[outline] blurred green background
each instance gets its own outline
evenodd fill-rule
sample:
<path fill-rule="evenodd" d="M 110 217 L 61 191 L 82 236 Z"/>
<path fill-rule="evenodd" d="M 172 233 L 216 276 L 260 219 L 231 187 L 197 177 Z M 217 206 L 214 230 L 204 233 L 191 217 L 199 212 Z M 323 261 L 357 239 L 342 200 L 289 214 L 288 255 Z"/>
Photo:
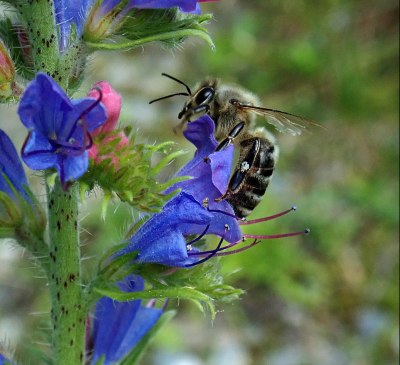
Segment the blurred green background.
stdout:
<path fill-rule="evenodd" d="M 194 149 L 180 136 L 172 133 L 185 98 L 178 97 L 148 105 L 149 100 L 181 90 L 179 85 L 161 76 L 161 72 L 172 74 L 192 86 L 207 75 L 219 76 L 224 81 L 237 83 L 257 94 L 264 106 L 298 114 L 315 120 L 324 127 L 298 137 L 276 133 L 281 152 L 276 172 L 264 199 L 251 216 L 255 218 L 273 214 L 296 204 L 299 211 L 274 221 L 249 227 L 246 232 L 262 234 L 283 233 L 310 227 L 312 233 L 306 237 L 266 241 L 251 250 L 220 260 L 229 283 L 247 290 L 242 301 L 219 307 L 221 311 L 213 323 L 188 303 L 179 302 L 179 315 L 160 334 L 142 363 L 150 365 L 220 365 L 381 364 L 397 364 L 399 360 L 399 250 L 398 246 L 399 220 L 399 132 L 398 3 L 394 1 L 341 1 L 337 0 L 307 1 L 226 0 L 202 5 L 203 12 L 214 12 L 215 18 L 209 27 L 216 45 L 215 53 L 199 40 L 190 38 L 179 48 L 173 50 L 154 45 L 121 54 L 98 53 L 91 59 L 87 86 L 100 79 L 107 79 L 124 97 L 121 125 L 133 125 L 141 139 L 150 143 L 174 140 L 191 155 Z M 45 288 L 35 289 L 45 282 L 39 278 L 32 279 L 32 264 L 10 245 L 0 245 L 0 339 L 7 338 L 12 344 L 37 338 L 41 315 L 27 315 L 48 308 Z M 105 232 L 94 197 L 85 206 L 83 224 L 88 233 L 83 233 L 88 257 L 98 250 L 93 243 L 98 239 L 107 246 L 119 238 L 132 219 L 131 211 L 122 206 L 110 206 L 109 217 L 115 223 Z M 21 129 L 15 116 L 15 108 L 3 106 L 1 126 L 21 142 L 25 136 L 14 133 Z M 161 178 L 167 179 L 184 163 L 183 159 L 175 162 Z M 17 346 L 20 357 L 25 356 Z"/>

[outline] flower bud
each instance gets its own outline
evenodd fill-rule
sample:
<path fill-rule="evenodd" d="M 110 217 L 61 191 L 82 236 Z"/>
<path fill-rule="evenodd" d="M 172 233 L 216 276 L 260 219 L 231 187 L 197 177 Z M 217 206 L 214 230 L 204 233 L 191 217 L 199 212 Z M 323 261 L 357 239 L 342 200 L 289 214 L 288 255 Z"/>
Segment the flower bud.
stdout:
<path fill-rule="evenodd" d="M 123 146 L 128 146 L 129 140 L 123 131 L 119 132 L 115 130 L 119 117 L 121 109 L 121 104 L 122 98 L 111 86 L 107 81 L 100 81 L 89 91 L 88 96 L 96 98 L 100 97 L 102 103 L 107 113 L 107 118 L 106 122 L 91 133 L 92 137 L 98 136 L 89 150 L 89 157 L 97 164 L 105 160 L 109 160 L 114 167 L 114 169 L 118 169 L 118 151 L 120 151 Z M 111 151 L 109 150 L 111 145 L 113 146 Z"/>
<path fill-rule="evenodd" d="M 88 14 L 86 24 L 85 22 L 84 36 L 86 40 L 93 41 L 101 40 L 106 38 L 114 32 L 120 26 L 123 15 L 121 12 L 125 13 L 124 8 L 127 2 L 123 0 L 116 4 L 112 1 L 97 1 Z"/>
<path fill-rule="evenodd" d="M 122 99 L 120 95 L 114 90 L 108 82 L 104 81 L 98 81 L 88 93 L 88 97 L 98 98 L 100 93 L 101 102 L 106 110 L 107 116 L 107 120 L 103 125 L 96 129 L 92 132 L 92 136 L 95 136 L 101 133 L 110 132 L 114 130 L 118 121 L 121 109 L 121 105 Z"/>
<path fill-rule="evenodd" d="M 1 39 L 0 42 L 0 100 L 6 100 L 12 97 L 20 94 L 20 90 L 16 85 L 14 80 L 15 76 L 15 69 L 14 64 L 11 58 L 9 51 Z"/>

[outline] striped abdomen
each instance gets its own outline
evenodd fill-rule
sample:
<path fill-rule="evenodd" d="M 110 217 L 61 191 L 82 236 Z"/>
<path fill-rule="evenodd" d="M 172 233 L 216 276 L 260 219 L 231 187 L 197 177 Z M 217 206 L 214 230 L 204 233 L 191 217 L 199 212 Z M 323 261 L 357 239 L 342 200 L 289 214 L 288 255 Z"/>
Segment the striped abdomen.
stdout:
<path fill-rule="evenodd" d="M 227 191 L 223 196 L 232 206 L 237 217 L 241 218 L 245 217 L 251 213 L 261 200 L 271 179 L 276 161 L 277 157 L 275 147 L 268 139 L 259 137 L 254 137 L 244 140 L 240 144 L 240 156 L 234 173 L 229 182 Z"/>

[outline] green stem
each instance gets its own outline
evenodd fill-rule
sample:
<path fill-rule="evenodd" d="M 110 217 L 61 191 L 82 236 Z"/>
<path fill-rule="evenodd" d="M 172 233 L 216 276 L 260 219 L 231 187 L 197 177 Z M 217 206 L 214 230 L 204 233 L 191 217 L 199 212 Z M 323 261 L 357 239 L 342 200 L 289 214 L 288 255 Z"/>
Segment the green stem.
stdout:
<path fill-rule="evenodd" d="M 63 190 L 58 179 L 52 188 L 47 185 L 49 243 L 48 247 L 49 263 L 47 268 L 52 308 L 51 317 L 53 332 L 52 337 L 53 365 L 73 365 L 82 364 L 84 360 L 85 327 L 86 323 L 87 307 L 81 280 L 81 268 L 78 223 L 78 207 L 79 187 L 77 183 L 70 187 L 68 191 Z M 19 0 L 16 3 L 17 8 L 24 17 L 31 47 L 34 72 L 44 71 L 53 78 L 69 95 L 79 83 L 81 76 L 81 69 L 85 58 L 82 53 L 82 44 L 76 35 L 75 28 L 71 25 L 71 36 L 68 41 L 69 47 L 65 49 L 60 49 L 60 34 L 56 26 L 54 0 L 35 0 L 31 1 Z M 39 245 L 38 250 L 43 249 Z"/>
<path fill-rule="evenodd" d="M 53 188 L 48 190 L 48 208 L 50 249 L 50 268 L 49 283 L 52 305 L 53 342 L 54 356 L 54 364 L 61 365 L 81 364 L 84 358 L 84 340 L 86 317 L 86 309 L 83 305 L 83 291 L 81 281 L 79 236 L 78 227 L 78 193 L 79 187 L 76 182 L 68 191 L 63 191 L 58 181 Z"/>
<path fill-rule="evenodd" d="M 75 27 L 71 24 L 70 34 L 67 48 L 60 51 L 60 34 L 55 23 L 55 17 L 54 0 L 35 0 L 31 1 L 21 0 L 16 3 L 17 8 L 26 20 L 27 30 L 31 47 L 34 71 L 37 72 L 41 71 L 45 72 L 50 76 L 70 95 L 74 92 L 81 83 L 87 52 L 86 48 L 82 42 L 82 39 L 77 36 Z"/>
<path fill-rule="evenodd" d="M 55 27 L 55 20 L 53 0 L 37 0 L 33 1 L 22 1 L 16 5 L 26 20 L 27 30 L 31 47 L 34 68 L 36 72 L 41 70 L 46 72 L 54 78 L 60 83 L 62 87 L 66 86 L 65 81 L 59 71 L 59 37 Z"/>

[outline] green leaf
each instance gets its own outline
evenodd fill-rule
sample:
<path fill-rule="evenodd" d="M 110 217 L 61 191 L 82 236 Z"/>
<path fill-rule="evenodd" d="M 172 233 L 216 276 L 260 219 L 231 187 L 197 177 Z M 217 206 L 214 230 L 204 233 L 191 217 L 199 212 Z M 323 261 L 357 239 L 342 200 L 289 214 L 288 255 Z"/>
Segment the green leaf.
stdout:
<path fill-rule="evenodd" d="M 204 306 L 207 307 L 211 314 L 212 318 L 215 318 L 215 308 L 211 297 L 191 287 L 167 287 L 163 289 L 150 289 L 137 292 L 124 292 L 114 288 L 109 288 L 105 289 L 101 288 L 94 288 L 95 291 L 103 296 L 106 296 L 118 301 L 130 301 L 138 299 L 153 299 L 172 298 L 189 300 L 195 303 L 201 311 L 204 311 Z"/>
<path fill-rule="evenodd" d="M 93 50 L 122 50 L 135 48 L 149 42 L 160 41 L 174 46 L 183 41 L 186 37 L 193 36 L 199 37 L 206 41 L 214 49 L 214 44 L 206 29 L 200 25 L 207 22 L 212 18 L 211 14 L 192 15 L 188 14 L 183 14 L 176 9 L 160 10 L 153 9 L 145 10 L 139 10 L 135 9 L 125 19 L 121 27 L 114 32 L 114 36 L 100 41 L 92 41 L 88 38 L 86 41 L 87 46 Z"/>

